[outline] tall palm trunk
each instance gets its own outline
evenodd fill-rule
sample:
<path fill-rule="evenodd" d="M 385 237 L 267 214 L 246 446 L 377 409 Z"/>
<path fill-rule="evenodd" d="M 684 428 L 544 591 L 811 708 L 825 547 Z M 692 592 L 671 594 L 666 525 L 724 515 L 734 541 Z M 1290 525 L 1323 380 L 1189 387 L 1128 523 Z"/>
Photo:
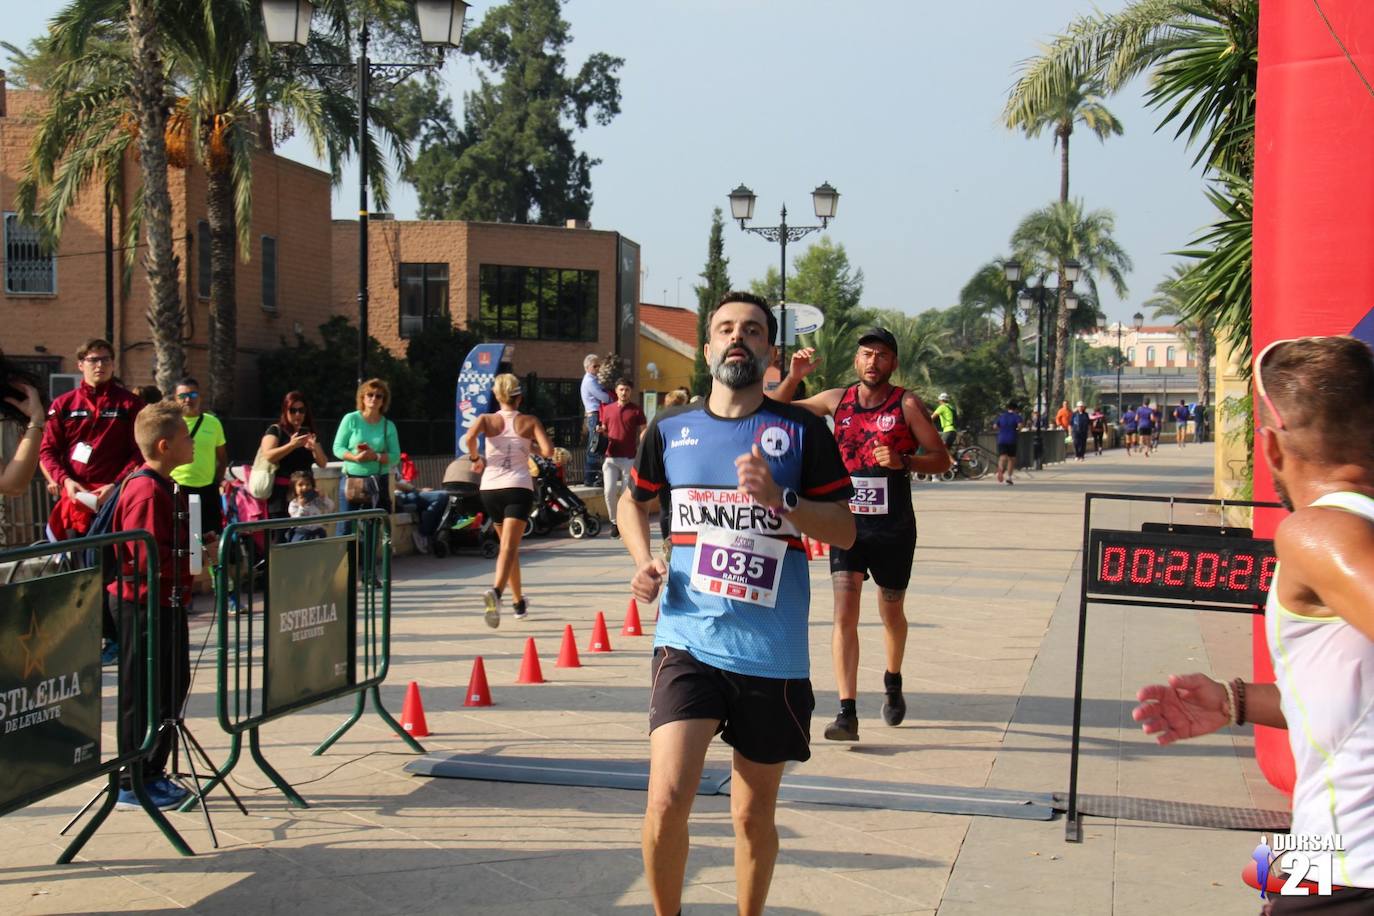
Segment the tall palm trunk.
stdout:
<path fill-rule="evenodd" d="M 1214 344 L 1213 335 L 1209 327 L 1201 326 L 1198 331 L 1196 352 L 1197 368 L 1198 402 L 1204 405 L 1210 404 L 1211 390 L 1211 369 L 1210 365 L 1214 351 Z"/>
<path fill-rule="evenodd" d="M 168 112 L 163 71 L 157 40 L 157 24 L 152 0 L 130 0 L 130 30 L 132 42 L 131 87 L 132 102 L 139 124 L 138 146 L 144 192 L 144 220 L 147 232 L 147 251 L 143 260 L 150 288 L 149 323 L 153 339 L 155 359 L 155 383 L 164 391 L 173 391 L 176 381 L 185 374 L 185 356 L 182 341 L 183 315 L 178 277 L 179 263 L 173 249 L 171 201 L 168 185 L 166 148 L 164 134 Z"/>
<path fill-rule="evenodd" d="M 210 235 L 211 281 L 209 319 L 210 402 L 213 411 L 227 413 L 233 409 L 237 346 L 237 319 L 235 259 L 236 231 L 232 182 L 228 165 L 217 169 L 213 163 L 208 163 L 207 218 Z M 208 136 L 202 148 L 209 149 Z"/>
<path fill-rule="evenodd" d="M 1058 294 L 1055 315 L 1055 327 L 1054 344 L 1050 360 L 1050 370 L 1047 374 L 1051 394 L 1050 405 L 1057 405 L 1063 398 L 1065 387 L 1065 370 L 1068 340 L 1069 315 L 1064 303 L 1065 295 L 1062 287 Z M 1074 127 L 1070 120 L 1059 125 L 1058 134 L 1061 155 L 1060 170 L 1060 202 L 1067 202 L 1069 189 L 1070 136 Z M 1062 279 L 1063 268 L 1060 264 L 1060 275 Z M 1058 409 L 1052 406 L 1047 409 Z"/>
<path fill-rule="evenodd" d="M 1022 356 L 1020 350 L 1020 327 L 1015 315 L 1015 307 L 1004 310 L 1003 330 L 1009 361 L 1012 368 L 1013 380 L 1018 397 L 1024 399 L 1028 393 Z"/>
<path fill-rule="evenodd" d="M 1053 358 L 1051 364 L 1051 404 L 1057 406 L 1065 397 L 1065 385 L 1068 356 L 1070 313 L 1065 303 L 1066 291 L 1062 286 L 1057 293 L 1057 307 L 1055 311 L 1055 328 Z"/>

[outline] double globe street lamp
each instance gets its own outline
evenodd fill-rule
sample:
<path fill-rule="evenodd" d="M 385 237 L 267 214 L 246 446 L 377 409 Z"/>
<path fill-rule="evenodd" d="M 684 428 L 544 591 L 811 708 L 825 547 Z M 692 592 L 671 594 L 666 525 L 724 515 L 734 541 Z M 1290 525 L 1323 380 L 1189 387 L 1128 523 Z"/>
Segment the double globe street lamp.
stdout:
<path fill-rule="evenodd" d="M 1122 373 L 1125 360 L 1122 345 L 1123 322 L 1117 321 L 1117 345 L 1115 359 L 1117 371 L 1117 417 L 1118 423 L 1123 412 L 1122 387 Z M 1132 325 L 1137 334 L 1144 326 L 1144 315 L 1137 311 L 1132 317 Z"/>
<path fill-rule="evenodd" d="M 372 62 L 368 56 L 369 32 L 368 3 L 362 5 L 363 19 L 358 35 L 360 55 L 354 64 L 302 64 L 309 69 L 356 69 L 357 81 L 359 184 L 359 220 L 358 308 L 359 312 L 358 383 L 366 379 L 366 359 L 368 340 L 368 196 L 369 162 L 368 156 L 370 80 L 374 74 L 389 74 L 400 80 L 416 72 L 441 67 L 443 59 L 412 62 Z M 416 0 L 415 7 L 421 43 L 438 49 L 457 48 L 461 43 L 466 12 L 470 4 L 461 0 Z M 308 43 L 315 4 L 309 0 L 260 0 L 267 41 L 272 45 L 304 48 Z"/>
<path fill-rule="evenodd" d="M 829 220 L 836 216 L 839 193 L 826 181 L 812 192 L 814 213 L 820 221 L 820 226 L 789 226 L 786 221 L 787 207 L 782 205 L 779 225 L 771 227 L 746 226 L 746 222 L 753 218 L 756 199 L 755 193 L 743 184 L 729 193 L 732 218 L 738 220 L 742 230 L 760 235 L 769 241 L 779 243 L 781 248 L 780 266 L 779 317 L 780 374 L 785 377 L 788 371 L 787 352 L 786 275 L 787 271 L 786 250 L 788 241 L 797 241 L 809 234 L 826 228 Z"/>
<path fill-rule="evenodd" d="M 1057 296 L 1062 293 L 1065 308 L 1071 311 L 1077 308 L 1078 298 L 1073 292 L 1073 285 L 1081 275 L 1081 264 L 1071 259 L 1063 262 L 1059 269 L 1059 283 L 1052 287 L 1046 286 L 1047 274 L 1041 274 L 1038 285 L 1030 286 L 1024 282 L 1022 266 L 1019 261 L 1011 260 L 1004 262 L 1004 274 L 1009 286 L 1018 291 L 1017 300 L 1029 314 L 1031 303 L 1037 306 L 1036 362 L 1036 419 L 1034 428 L 1033 457 L 1035 470 L 1043 469 L 1043 438 L 1047 409 L 1044 388 L 1043 358 L 1045 330 L 1045 305 L 1052 292 Z"/>

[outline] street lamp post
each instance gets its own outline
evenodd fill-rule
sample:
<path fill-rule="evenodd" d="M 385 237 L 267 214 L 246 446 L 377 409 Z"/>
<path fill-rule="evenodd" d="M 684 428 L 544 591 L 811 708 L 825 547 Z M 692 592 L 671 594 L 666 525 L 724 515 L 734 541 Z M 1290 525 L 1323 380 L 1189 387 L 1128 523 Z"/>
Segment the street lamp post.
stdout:
<path fill-rule="evenodd" d="M 368 289 L 368 194 L 369 164 L 367 152 L 370 119 L 369 100 L 371 78 L 375 74 L 399 74 L 396 79 L 403 79 L 420 70 L 433 69 L 442 65 L 442 56 L 438 61 L 394 62 L 374 62 L 367 57 L 370 35 L 366 2 L 363 2 L 363 19 L 359 33 L 359 55 L 355 64 L 305 64 L 312 69 L 356 69 L 359 179 L 358 238 L 358 382 L 366 380 L 369 296 Z M 470 4 L 462 0 L 415 0 L 416 16 L 422 44 L 440 49 L 458 47 L 461 42 L 465 16 Z M 307 44 L 315 5 L 311 0 L 260 0 L 267 40 L 273 45 L 303 47 Z"/>
<path fill-rule="evenodd" d="M 812 192 L 814 213 L 821 222 L 819 226 L 789 226 L 786 221 L 787 211 L 785 204 L 781 207 L 780 224 L 773 227 L 746 226 L 746 221 L 753 218 L 756 195 L 743 183 L 729 194 L 732 218 L 737 219 L 744 231 L 757 234 L 772 242 L 780 243 L 780 289 L 779 293 L 780 329 L 780 375 L 786 376 L 788 369 L 786 348 L 787 340 L 786 297 L 786 247 L 788 242 L 800 240 L 808 234 L 826 228 L 829 220 L 836 216 L 839 193 L 827 181 Z"/>
<path fill-rule="evenodd" d="M 1117 375 L 1117 418 L 1119 423 L 1123 412 L 1122 389 L 1122 371 L 1124 363 L 1124 353 L 1122 349 L 1122 335 L 1123 325 L 1119 320 L 1117 332 L 1118 342 L 1117 364 L 1118 368 Z M 1133 327 L 1137 332 L 1143 327 L 1144 315 L 1138 312 L 1133 315 Z"/>
<path fill-rule="evenodd" d="M 1077 308 L 1078 300 L 1073 293 L 1073 284 L 1078 280 L 1082 267 L 1076 260 L 1066 260 L 1059 266 L 1059 283 L 1052 287 L 1046 285 L 1046 275 L 1042 274 L 1040 281 L 1036 286 L 1026 285 L 1022 273 L 1022 265 L 1014 260 L 1004 262 L 1004 275 L 1009 285 L 1018 291 L 1018 299 L 1028 311 L 1030 303 L 1036 304 L 1037 312 L 1036 376 L 1037 383 L 1036 408 L 1037 416 L 1034 429 L 1033 452 L 1034 468 L 1040 471 L 1043 467 L 1044 444 L 1043 439 L 1047 408 L 1044 392 L 1043 340 L 1045 335 L 1045 304 L 1050 292 L 1064 292 L 1065 307 L 1071 310 Z"/>

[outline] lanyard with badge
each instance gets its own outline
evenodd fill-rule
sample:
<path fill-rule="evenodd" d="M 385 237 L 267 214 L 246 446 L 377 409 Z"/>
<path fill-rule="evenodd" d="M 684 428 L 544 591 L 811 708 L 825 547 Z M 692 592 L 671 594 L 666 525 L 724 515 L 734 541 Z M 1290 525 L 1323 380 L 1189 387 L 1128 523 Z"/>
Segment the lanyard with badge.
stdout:
<path fill-rule="evenodd" d="M 690 584 L 694 590 L 710 595 L 771 608 L 775 606 L 777 592 L 787 548 L 787 541 L 761 534 L 713 527 L 699 528 L 691 568 Z"/>

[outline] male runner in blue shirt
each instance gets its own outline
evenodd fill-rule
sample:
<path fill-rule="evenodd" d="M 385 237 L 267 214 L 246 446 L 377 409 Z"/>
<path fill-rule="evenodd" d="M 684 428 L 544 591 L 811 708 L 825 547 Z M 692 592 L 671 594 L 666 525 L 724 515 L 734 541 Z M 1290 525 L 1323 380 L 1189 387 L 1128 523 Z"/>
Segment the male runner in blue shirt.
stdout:
<path fill-rule="evenodd" d="M 678 914 L 688 852 L 688 819 L 710 742 L 717 732 L 734 748 L 730 804 L 735 826 L 739 912 L 762 913 L 778 849 L 774 807 L 785 761 L 809 759 L 809 723 L 814 704 L 808 656 L 809 571 L 801 534 L 842 547 L 852 546 L 856 528 L 847 503 L 853 489 L 826 423 L 806 410 L 763 397 L 763 374 L 773 357 L 777 323 L 763 300 L 748 293 L 728 292 L 711 317 L 705 355 L 714 380 L 708 400 L 661 411 L 647 430 L 618 511 L 622 535 L 637 567 L 630 588 L 638 601 L 653 601 L 664 588 L 651 668 L 649 789 L 642 839 L 647 881 L 657 914 Z M 651 553 L 648 514 L 665 488 L 671 489 L 673 554 L 669 565 Z"/>

